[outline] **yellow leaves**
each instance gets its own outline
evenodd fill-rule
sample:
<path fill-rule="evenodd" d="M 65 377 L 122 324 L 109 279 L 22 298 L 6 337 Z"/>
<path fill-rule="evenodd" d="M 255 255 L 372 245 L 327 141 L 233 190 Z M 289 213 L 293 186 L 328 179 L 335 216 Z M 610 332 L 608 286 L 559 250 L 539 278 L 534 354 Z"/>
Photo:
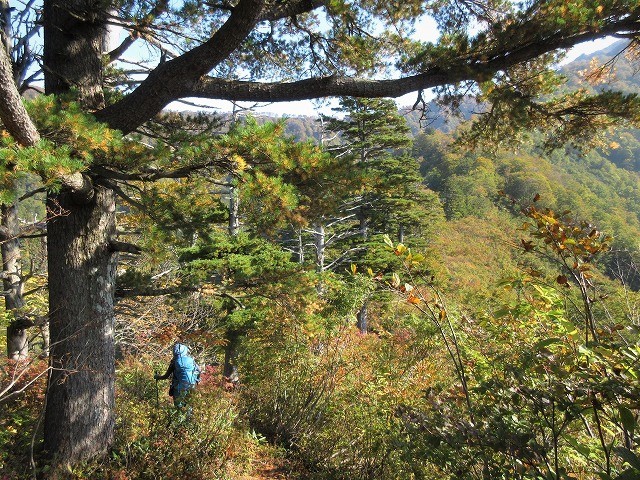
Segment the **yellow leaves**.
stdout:
<path fill-rule="evenodd" d="M 399 256 L 403 254 L 408 252 L 408 249 L 405 245 L 400 243 L 401 244 L 398 244 L 394 250 L 394 253 Z"/>
<path fill-rule="evenodd" d="M 598 15 L 602 14 L 602 13 L 604 9 L 603 5 L 598 5 L 597 9 L 596 7 L 596 12 Z"/>
<path fill-rule="evenodd" d="M 200 293 L 204 295 L 214 295 L 218 293 L 219 292 L 219 288 L 215 285 L 211 284 L 205 284 L 200 288 Z"/>
<path fill-rule="evenodd" d="M 612 64 L 607 63 L 603 65 L 597 58 L 593 58 L 590 62 L 588 68 L 578 72 L 579 77 L 590 85 L 595 86 L 610 83 L 615 79 L 615 69 Z"/>
<path fill-rule="evenodd" d="M 246 170 L 247 168 L 247 163 L 243 157 L 236 153 L 231 156 L 231 160 L 235 167 L 236 171 L 240 171 L 241 172 Z"/>

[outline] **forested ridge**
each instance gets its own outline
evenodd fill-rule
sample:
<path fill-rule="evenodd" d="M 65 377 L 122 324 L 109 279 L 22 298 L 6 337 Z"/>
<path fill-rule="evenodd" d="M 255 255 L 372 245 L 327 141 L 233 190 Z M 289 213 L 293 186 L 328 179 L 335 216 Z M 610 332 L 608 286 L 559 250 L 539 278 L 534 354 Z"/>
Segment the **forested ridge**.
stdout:
<path fill-rule="evenodd" d="M 15 6 L 0 0 L 0 190 L 3 302 L 0 308 L 0 337 L 9 357 L 0 361 L 0 478 L 166 479 L 640 479 L 639 417 L 640 379 L 640 148 L 637 61 L 639 9 L 636 2 L 408 2 L 402 5 L 332 1 L 146 2 L 17 2 Z M 338 96 L 336 111 L 317 118 L 162 111 L 169 102 L 187 97 L 256 101 L 277 101 Z M 164 377 L 176 342 L 187 345 L 201 369 L 199 384 L 174 406 Z M 558 68 L 559 50 L 611 33 L 624 41 Z M 424 13 L 432 16 L 442 34 L 435 43 L 413 41 L 406 31 Z M 152 60 L 128 63 L 120 57 L 137 40 L 158 51 Z M 106 26 L 122 26 L 127 33 L 116 48 L 105 52 Z M 387 98 L 419 90 L 413 110 Z M 42 78 L 46 91 L 23 96 Z M 44 24 L 44 43 L 28 43 Z M 435 88 L 435 100 L 426 103 L 422 89 Z M 401 77 L 379 79 L 391 70 Z"/>

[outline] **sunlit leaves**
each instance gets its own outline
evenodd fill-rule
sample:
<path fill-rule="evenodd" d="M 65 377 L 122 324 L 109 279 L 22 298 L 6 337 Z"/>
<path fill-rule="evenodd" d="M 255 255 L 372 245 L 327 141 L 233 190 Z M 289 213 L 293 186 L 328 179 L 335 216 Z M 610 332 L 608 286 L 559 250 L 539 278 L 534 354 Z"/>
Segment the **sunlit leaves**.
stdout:
<path fill-rule="evenodd" d="M 82 112 L 78 104 L 64 99 L 60 100 L 50 96 L 40 96 L 25 105 L 39 130 L 42 138 L 34 147 L 20 147 L 5 131 L 0 138 L 0 172 L 7 187 L 3 192 L 10 196 L 13 189 L 9 187 L 14 178 L 30 173 L 39 174 L 50 188 L 59 188 L 59 179 L 64 175 L 84 170 L 91 164 L 102 160 L 121 148 L 123 142 L 120 134 L 95 121 L 93 117 Z M 4 202 L 10 200 L 3 197 Z"/>
<path fill-rule="evenodd" d="M 342 189 L 341 173 L 346 167 L 311 142 L 297 142 L 292 138 L 284 135 L 284 122 L 269 122 L 261 124 L 249 116 L 246 121 L 221 138 L 218 143 L 221 151 L 235 160 L 242 199 L 241 205 L 248 222 L 255 226 L 256 230 L 264 234 L 271 234 L 290 225 L 302 226 L 308 224 L 312 219 L 325 214 L 340 201 L 340 195 L 332 192 Z"/>
<path fill-rule="evenodd" d="M 606 135 L 613 126 L 636 126 L 640 124 L 640 101 L 636 94 L 607 91 L 591 94 L 584 89 L 542 100 L 535 96 L 550 93 L 542 91 L 555 88 L 554 82 L 544 88 L 537 86 L 531 90 L 524 84 L 509 80 L 506 84 L 502 85 L 496 81 L 484 86 L 484 93 L 478 99 L 489 102 L 490 106 L 485 115 L 479 117 L 463 135 L 460 140 L 460 144 L 479 145 L 490 148 L 502 145 L 520 142 L 523 136 L 539 130 L 544 136 L 544 143 L 547 150 L 559 148 L 568 143 L 580 149 L 586 150 L 590 148 L 607 146 L 608 142 Z"/>
<path fill-rule="evenodd" d="M 573 262 L 572 269 L 581 272 L 585 272 L 589 270 L 588 264 L 599 254 L 609 251 L 613 238 L 601 232 L 588 222 L 576 222 L 569 217 L 569 212 L 560 214 L 548 209 L 539 210 L 532 204 L 523 211 L 534 223 L 525 222 L 523 229 L 530 231 L 533 237 L 539 239 L 549 248 L 563 258 L 569 259 Z M 527 251 L 533 250 L 533 242 L 529 240 L 521 240 L 523 248 Z M 563 280 L 559 278 L 558 283 L 565 284 Z"/>

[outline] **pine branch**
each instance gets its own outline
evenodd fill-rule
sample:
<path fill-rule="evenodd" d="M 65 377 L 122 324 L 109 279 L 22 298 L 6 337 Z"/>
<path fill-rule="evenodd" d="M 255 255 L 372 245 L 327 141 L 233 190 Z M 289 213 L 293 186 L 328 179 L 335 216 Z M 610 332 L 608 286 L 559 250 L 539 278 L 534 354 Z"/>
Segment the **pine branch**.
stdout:
<path fill-rule="evenodd" d="M 119 241 L 115 240 L 111 240 L 109 243 L 109 247 L 110 251 L 115 252 L 130 253 L 136 255 L 140 254 L 142 252 L 142 248 L 136 245 L 126 242 Z"/>
<path fill-rule="evenodd" d="M 185 286 L 172 286 L 174 287 L 159 288 L 145 287 L 117 288 L 115 296 L 119 298 L 146 297 L 164 296 L 187 292 L 197 292 L 200 288 Z"/>
<path fill-rule="evenodd" d="M 186 166 L 170 171 L 165 171 L 153 169 L 149 169 L 145 172 L 133 173 L 118 172 L 107 168 L 103 166 L 95 165 L 91 167 L 92 172 L 98 174 L 102 177 L 119 181 L 156 181 L 162 179 L 171 179 L 186 178 L 198 171 L 208 168 L 218 166 L 224 163 L 223 161 L 229 159 L 217 159 Z"/>

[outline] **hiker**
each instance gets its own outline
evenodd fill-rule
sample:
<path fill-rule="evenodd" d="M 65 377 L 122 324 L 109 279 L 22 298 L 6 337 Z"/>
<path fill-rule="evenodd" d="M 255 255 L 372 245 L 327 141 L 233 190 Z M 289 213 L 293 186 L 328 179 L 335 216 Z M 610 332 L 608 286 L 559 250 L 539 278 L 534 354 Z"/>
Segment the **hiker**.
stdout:
<path fill-rule="evenodd" d="M 167 379 L 172 376 L 171 385 L 169 391 L 169 395 L 173 397 L 174 405 L 179 408 L 185 405 L 188 394 L 193 387 L 200 381 L 200 369 L 193 358 L 189 354 L 189 350 L 187 346 L 180 343 L 176 343 L 173 348 L 173 357 L 164 375 L 155 374 L 154 379 L 159 380 Z"/>

